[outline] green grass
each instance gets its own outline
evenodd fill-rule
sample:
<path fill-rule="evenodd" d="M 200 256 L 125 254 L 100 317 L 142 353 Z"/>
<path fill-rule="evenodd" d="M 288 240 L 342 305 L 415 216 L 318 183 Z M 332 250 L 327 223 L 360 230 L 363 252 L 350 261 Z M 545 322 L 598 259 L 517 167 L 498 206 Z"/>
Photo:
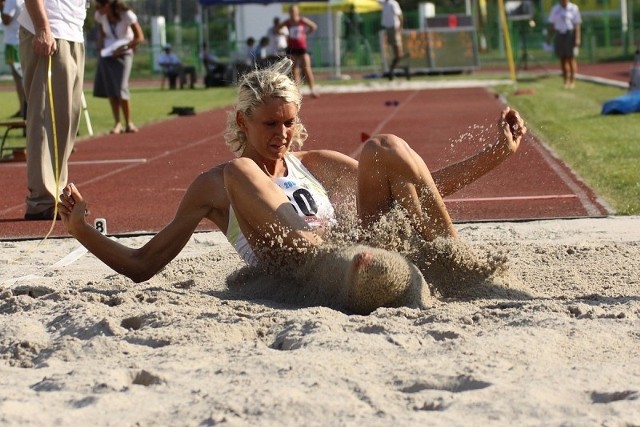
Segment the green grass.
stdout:
<path fill-rule="evenodd" d="M 520 111 L 531 131 L 546 143 L 592 188 L 621 215 L 640 215 L 640 145 L 638 141 L 638 115 L 600 115 L 602 103 L 627 92 L 623 89 L 584 82 L 579 82 L 575 90 L 562 90 L 559 76 L 545 76 L 518 82 L 517 86 L 507 85 L 493 89 L 505 97 L 510 105 Z M 235 88 L 220 88 L 172 91 L 159 89 L 159 78 L 158 87 L 132 88 L 132 107 L 134 122 L 139 126 L 167 119 L 173 106 L 192 106 L 199 112 L 231 104 L 235 96 Z M 95 134 L 106 134 L 113 125 L 107 100 L 94 98 L 89 91 L 86 97 Z M 8 118 L 17 108 L 16 94 L 12 91 L 0 89 L 0 119 Z M 425 77 L 429 79 L 464 78 L 480 79 L 485 78 L 501 79 L 507 76 L 474 74 L 472 75 Z M 11 136 L 8 143 L 15 146 L 25 143 L 18 131 Z M 534 94 L 514 95 L 515 88 L 534 89 Z M 84 121 L 81 125 L 81 139 L 87 135 Z M 353 80 L 342 84 L 356 83 L 361 80 Z"/>
<path fill-rule="evenodd" d="M 147 124 L 164 120 L 174 117 L 169 115 L 173 106 L 193 106 L 196 112 L 201 112 L 232 104 L 235 98 L 235 90 L 231 88 L 216 88 L 204 89 L 200 88 L 192 90 L 162 90 L 158 87 L 138 88 L 132 89 L 131 101 L 132 109 L 132 119 L 138 127 Z M 89 91 L 85 95 L 95 134 L 105 134 L 113 127 L 113 120 L 109 104 L 106 99 L 94 98 Z M 80 127 L 82 135 L 86 134 L 86 127 L 83 122 Z"/>
<path fill-rule="evenodd" d="M 494 88 L 506 98 L 510 106 L 518 110 L 525 119 L 530 130 L 552 148 L 556 154 L 568 164 L 595 192 L 612 206 L 618 214 L 631 215 L 640 213 L 640 145 L 638 141 L 639 122 L 637 114 L 619 115 L 600 115 L 603 102 L 626 93 L 624 89 L 579 81 L 575 90 L 565 90 L 561 88 L 561 80 L 559 76 L 547 76 L 518 83 L 517 88 L 533 89 L 535 93 L 526 95 L 514 95 L 514 87 L 507 86 Z"/>
<path fill-rule="evenodd" d="M 232 104 L 235 98 L 235 88 L 212 88 L 206 89 L 200 88 L 192 90 L 160 90 L 160 81 L 158 77 L 158 84 L 154 87 L 132 88 L 131 92 L 132 118 L 137 127 L 173 117 L 169 115 L 173 106 L 193 106 L 196 112 L 201 112 Z M 106 134 L 114 125 L 108 100 L 101 98 L 94 98 L 91 91 L 86 91 L 85 96 L 93 130 L 95 135 Z M 7 120 L 17 109 L 17 97 L 14 91 L 0 90 L 0 120 Z M 6 147 L 24 145 L 24 139 L 19 131 L 14 131 L 7 140 Z M 80 127 L 80 139 L 87 137 L 87 128 L 83 115 Z"/>

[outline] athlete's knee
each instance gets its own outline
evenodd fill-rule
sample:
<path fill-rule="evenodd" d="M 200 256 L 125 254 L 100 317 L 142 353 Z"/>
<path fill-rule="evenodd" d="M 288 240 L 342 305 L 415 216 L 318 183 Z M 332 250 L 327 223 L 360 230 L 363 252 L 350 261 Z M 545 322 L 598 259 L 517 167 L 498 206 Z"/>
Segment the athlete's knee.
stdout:
<path fill-rule="evenodd" d="M 365 141 L 362 152 L 361 157 L 368 157 L 373 158 L 379 161 L 385 158 L 401 156 L 399 155 L 406 153 L 409 148 L 407 143 L 401 138 L 393 134 L 378 134 Z"/>
<path fill-rule="evenodd" d="M 426 165 L 422 159 L 417 155 L 405 140 L 393 134 L 376 135 L 366 142 L 360 157 L 360 165 L 364 165 L 368 168 L 378 169 L 383 168 L 393 175 L 397 177 L 401 176 L 405 179 L 411 181 L 430 179 L 430 174 Z"/>

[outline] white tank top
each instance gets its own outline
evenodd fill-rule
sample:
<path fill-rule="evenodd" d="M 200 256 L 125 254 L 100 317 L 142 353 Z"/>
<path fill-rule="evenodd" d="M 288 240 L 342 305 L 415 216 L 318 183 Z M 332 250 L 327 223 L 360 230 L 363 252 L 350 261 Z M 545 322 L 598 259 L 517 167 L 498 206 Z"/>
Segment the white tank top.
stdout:
<path fill-rule="evenodd" d="M 299 216 L 303 218 L 311 228 L 335 224 L 335 211 L 330 202 L 327 191 L 315 178 L 301 162 L 298 158 L 291 154 L 287 154 L 284 159 L 288 170 L 287 176 L 272 179 L 284 192 Z M 256 265 L 258 260 L 252 248 L 240 228 L 233 208 L 230 205 L 228 228 L 226 234 L 227 239 L 234 247 L 240 256 L 250 265 Z"/>

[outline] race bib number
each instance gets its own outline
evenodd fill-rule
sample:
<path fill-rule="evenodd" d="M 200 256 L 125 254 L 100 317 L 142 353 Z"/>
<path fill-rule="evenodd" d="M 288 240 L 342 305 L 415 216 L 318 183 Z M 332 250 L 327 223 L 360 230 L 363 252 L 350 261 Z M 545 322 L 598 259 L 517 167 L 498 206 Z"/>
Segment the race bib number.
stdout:
<path fill-rule="evenodd" d="M 294 27 L 289 28 L 289 38 L 298 40 L 303 38 L 303 31 L 302 27 L 298 26 L 294 26 Z"/>
<path fill-rule="evenodd" d="M 318 208 L 316 203 L 311 193 L 305 188 L 298 188 L 291 194 L 287 194 L 287 197 L 300 216 L 302 214 L 306 216 L 315 216 L 318 212 Z"/>

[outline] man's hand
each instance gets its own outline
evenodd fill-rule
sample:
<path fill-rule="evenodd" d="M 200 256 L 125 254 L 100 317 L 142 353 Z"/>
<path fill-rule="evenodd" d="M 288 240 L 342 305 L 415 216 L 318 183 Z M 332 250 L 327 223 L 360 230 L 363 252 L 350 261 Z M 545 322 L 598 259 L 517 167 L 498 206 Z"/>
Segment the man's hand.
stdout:
<path fill-rule="evenodd" d="M 44 30 L 38 30 L 33 40 L 32 45 L 34 52 L 38 55 L 46 56 L 50 56 L 54 54 L 57 50 L 57 45 L 56 41 L 51 32 L 49 28 Z"/>

